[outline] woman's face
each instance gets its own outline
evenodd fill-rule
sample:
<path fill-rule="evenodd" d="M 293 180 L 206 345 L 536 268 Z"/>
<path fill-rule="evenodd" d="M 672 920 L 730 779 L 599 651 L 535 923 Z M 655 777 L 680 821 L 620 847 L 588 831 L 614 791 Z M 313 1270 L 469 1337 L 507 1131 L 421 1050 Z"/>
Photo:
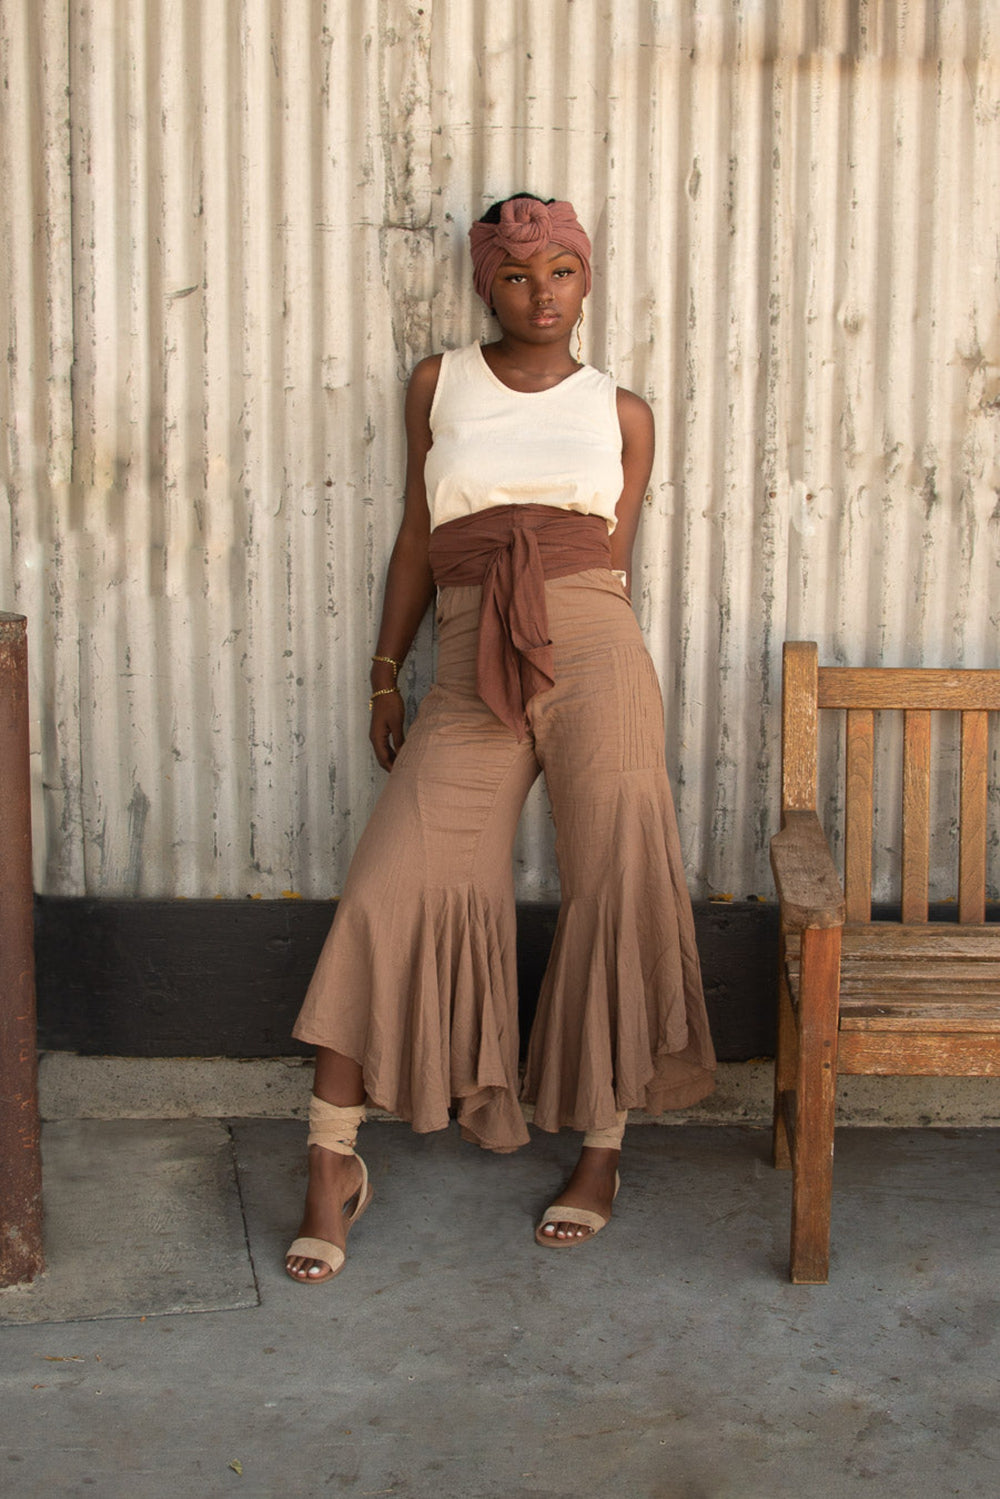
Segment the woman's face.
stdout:
<path fill-rule="evenodd" d="M 492 304 L 503 331 L 526 342 L 535 343 L 554 343 L 571 333 L 580 315 L 584 291 L 583 265 L 577 255 L 552 242 L 523 261 L 507 258 L 500 266 L 491 289 Z"/>

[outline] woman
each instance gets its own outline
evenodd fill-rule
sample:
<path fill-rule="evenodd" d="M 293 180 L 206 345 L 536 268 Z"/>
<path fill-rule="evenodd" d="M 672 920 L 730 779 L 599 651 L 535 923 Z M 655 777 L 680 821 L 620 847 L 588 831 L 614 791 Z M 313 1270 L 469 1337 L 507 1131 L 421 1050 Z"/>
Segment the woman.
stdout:
<path fill-rule="evenodd" d="M 417 1131 L 444 1128 L 454 1105 L 464 1138 L 495 1151 L 510 1151 L 529 1141 L 519 1099 L 533 1103 L 536 1126 L 585 1132 L 577 1166 L 535 1231 L 540 1245 L 574 1247 L 596 1234 L 611 1217 L 626 1110 L 687 1106 L 710 1090 L 714 1065 L 664 754 L 662 701 L 626 592 L 632 548 L 653 459 L 653 417 L 645 401 L 574 358 L 570 346 L 591 281 L 590 243 L 570 204 L 521 195 L 494 205 L 470 231 L 476 289 L 498 319 L 500 338 L 424 359 L 412 373 L 405 410 L 408 451 L 404 515 L 389 565 L 380 633 L 372 664 L 371 739 L 379 764 L 392 773 L 355 854 L 336 917 L 294 1030 L 317 1048 L 305 1213 L 285 1266 L 303 1284 L 328 1280 L 343 1267 L 347 1231 L 372 1198 L 364 1165 L 353 1149 L 367 1098 L 411 1121 Z M 540 769 L 545 775 L 554 817 L 563 902 L 519 1090 L 512 846 L 521 806 Z M 396 676 L 437 585 L 438 674 L 407 736 Z"/>

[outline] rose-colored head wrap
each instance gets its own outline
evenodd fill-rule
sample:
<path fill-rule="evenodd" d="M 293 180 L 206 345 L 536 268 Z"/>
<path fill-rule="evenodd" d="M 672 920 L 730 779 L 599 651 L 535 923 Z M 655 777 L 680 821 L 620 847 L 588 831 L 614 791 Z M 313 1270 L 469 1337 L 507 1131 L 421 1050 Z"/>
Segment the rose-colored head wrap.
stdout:
<path fill-rule="evenodd" d="M 592 279 L 590 262 L 591 244 L 570 202 L 558 201 L 548 204 L 529 198 L 514 198 L 502 204 L 499 224 L 474 222 L 469 231 L 474 271 L 475 289 L 487 306 L 491 306 L 491 288 L 499 267 L 507 257 L 522 262 L 551 242 L 576 254 L 582 262 L 584 274 L 584 296 L 590 292 Z"/>

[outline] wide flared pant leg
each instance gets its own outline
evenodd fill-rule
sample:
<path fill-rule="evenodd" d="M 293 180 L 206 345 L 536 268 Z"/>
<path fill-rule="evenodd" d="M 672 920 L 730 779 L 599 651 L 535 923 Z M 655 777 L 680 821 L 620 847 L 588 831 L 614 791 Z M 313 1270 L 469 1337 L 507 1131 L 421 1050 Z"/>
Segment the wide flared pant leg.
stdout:
<path fill-rule="evenodd" d="M 706 1017 L 691 910 L 665 762 L 663 708 L 655 672 L 625 593 L 609 571 L 595 570 L 546 583 L 549 626 L 555 649 L 556 685 L 532 701 L 529 715 L 552 806 L 562 893 L 559 921 L 531 1035 L 523 1096 L 535 1105 L 534 1122 L 544 1130 L 611 1128 L 618 1111 L 640 1107 L 652 1112 L 691 1105 L 712 1089 L 715 1060 Z"/>
<path fill-rule="evenodd" d="M 539 769 L 530 739 L 520 743 L 475 694 L 475 657 L 480 589 L 467 587 L 443 589 L 438 611 L 439 641 L 437 681 L 424 699 L 355 853 L 335 917 L 293 1033 L 307 1043 L 329 1047 L 360 1062 L 370 1101 L 408 1119 L 419 1132 L 444 1128 L 454 1101 L 464 1135 L 493 1150 L 512 1150 L 529 1139 L 518 1099 L 519 1053 L 512 848 L 520 811 Z"/>

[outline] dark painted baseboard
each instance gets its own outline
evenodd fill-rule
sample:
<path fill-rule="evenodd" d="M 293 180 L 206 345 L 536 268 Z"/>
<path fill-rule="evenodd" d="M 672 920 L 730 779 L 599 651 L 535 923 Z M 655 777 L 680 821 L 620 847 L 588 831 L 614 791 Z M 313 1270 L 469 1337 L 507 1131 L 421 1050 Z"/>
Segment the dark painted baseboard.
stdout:
<path fill-rule="evenodd" d="M 336 905 L 330 901 L 125 900 L 39 897 L 36 902 L 36 948 L 40 1047 L 94 1055 L 263 1057 L 307 1052 L 289 1034 Z M 695 913 L 708 1007 L 720 1060 L 743 1060 L 773 1051 L 773 1003 L 776 956 L 776 909 L 762 902 L 700 904 Z M 522 1035 L 527 1034 L 556 921 L 555 905 L 520 905 L 518 954 Z"/>
<path fill-rule="evenodd" d="M 36 947 L 40 1045 L 43 1049 L 142 1057 L 203 1056 L 264 1057 L 308 1052 L 289 1038 L 292 1025 L 335 910 L 334 901 L 117 900 L 40 897 L 36 899 Z M 695 918 L 709 1015 L 720 1061 L 741 1061 L 773 1053 L 778 909 L 771 903 L 748 901 L 696 903 Z M 518 956 L 522 1036 L 527 1035 L 556 922 L 555 905 L 527 904 L 518 907 Z M 933 919 L 955 919 L 956 907 L 933 907 Z M 877 919 L 898 919 L 898 912 L 884 906 L 873 913 Z M 991 905 L 986 919 L 1000 921 L 1000 906 Z"/>

